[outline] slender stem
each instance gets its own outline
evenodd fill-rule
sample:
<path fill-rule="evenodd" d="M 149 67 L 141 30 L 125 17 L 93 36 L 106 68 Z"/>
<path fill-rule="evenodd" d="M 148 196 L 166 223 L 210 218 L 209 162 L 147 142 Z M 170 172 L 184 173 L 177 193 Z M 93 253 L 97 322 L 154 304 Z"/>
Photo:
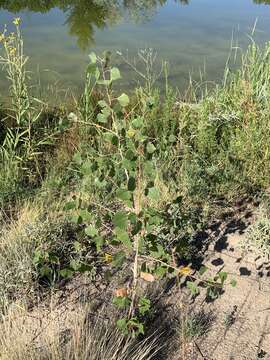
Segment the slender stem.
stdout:
<path fill-rule="evenodd" d="M 129 314 L 130 317 L 133 316 L 134 312 L 136 297 L 137 289 L 139 274 L 139 244 L 140 238 L 142 234 L 142 229 L 134 238 L 134 252 L 135 252 L 133 268 L 133 285 L 131 302 Z M 142 208 L 142 168 L 141 159 L 139 156 L 138 165 L 138 173 L 136 190 L 134 200 L 134 206 L 136 215 L 139 216 L 140 213 Z"/>
<path fill-rule="evenodd" d="M 143 259 L 155 262 L 157 262 L 169 268 L 173 269 L 178 272 L 176 273 L 181 273 L 181 269 L 176 267 L 173 265 L 168 264 L 165 262 L 161 260 L 157 259 L 154 258 L 149 256 L 141 255 L 140 258 Z M 201 281 L 201 282 L 209 285 L 209 281 L 203 280 L 204 279 L 199 279 L 193 275 L 191 274 L 187 274 L 187 276 L 194 280 L 198 280 Z M 223 286 L 222 285 L 218 283 L 214 282 L 210 284 L 212 285 L 219 288 Z"/>

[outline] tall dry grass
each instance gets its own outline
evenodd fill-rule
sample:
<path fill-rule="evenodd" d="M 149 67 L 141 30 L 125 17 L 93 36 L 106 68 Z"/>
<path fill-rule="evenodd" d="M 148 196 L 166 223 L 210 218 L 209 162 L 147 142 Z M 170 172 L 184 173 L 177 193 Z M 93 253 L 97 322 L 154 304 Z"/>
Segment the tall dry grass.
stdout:
<path fill-rule="evenodd" d="M 25 311 L 19 304 L 14 304 L 6 316 L 2 318 L 0 325 L 0 356 L 2 360 L 50 360 L 142 360 L 149 360 L 154 358 L 160 349 L 158 342 L 158 336 L 152 336 L 141 341 L 125 336 L 115 329 L 113 319 L 105 321 L 102 317 L 98 317 L 94 320 L 89 320 L 87 308 L 78 306 L 74 312 L 67 308 L 64 316 L 59 315 L 53 307 L 47 319 L 42 312 L 37 310 L 32 313 Z"/>

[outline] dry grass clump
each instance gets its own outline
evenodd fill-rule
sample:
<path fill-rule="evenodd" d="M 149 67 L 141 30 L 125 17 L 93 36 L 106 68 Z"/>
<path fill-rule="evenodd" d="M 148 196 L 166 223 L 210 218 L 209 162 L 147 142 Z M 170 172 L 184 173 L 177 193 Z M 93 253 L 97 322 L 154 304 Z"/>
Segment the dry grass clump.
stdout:
<path fill-rule="evenodd" d="M 270 210 L 269 204 L 263 203 L 259 209 L 257 213 L 256 221 L 248 228 L 244 242 L 241 244 L 244 250 L 254 252 L 259 255 L 263 257 L 269 261 L 270 257 L 270 223 L 269 208 Z"/>
<path fill-rule="evenodd" d="M 14 306 L 3 320 L 0 326 L 0 348 L 1 360 L 23 360 L 27 359 L 32 360 L 66 360 L 70 359 L 75 360 L 150 360 L 156 355 L 159 349 L 158 344 L 157 337 L 151 337 L 142 341 L 124 336 L 115 329 L 115 325 L 113 319 L 107 321 L 98 317 L 94 320 L 90 319 L 87 309 L 79 306 L 74 313 L 71 309 L 66 311 L 65 316 L 60 316 L 57 312 L 52 309 L 49 317 L 47 318 L 41 313 L 36 312 L 32 314 L 26 312 L 21 308 Z"/>
<path fill-rule="evenodd" d="M 10 300 L 20 293 L 27 293 L 31 287 L 33 280 L 33 275 L 32 256 L 34 249 L 34 238 L 28 235 L 35 227 L 41 212 L 40 208 L 36 207 L 32 204 L 31 207 L 27 205 L 22 208 L 18 216 L 17 220 L 13 220 L 8 223 L 4 224 L 0 231 L 0 307 L 2 308 L 6 306 Z"/>
<path fill-rule="evenodd" d="M 250 250 L 253 246 L 257 252 L 261 253 L 261 255 L 266 256 L 270 259 L 270 220 L 269 218 L 265 218 L 261 217 L 263 218 L 258 219 L 249 229 L 247 232 L 247 244 L 246 244 L 249 248 Z"/>
<path fill-rule="evenodd" d="M 7 222 L 2 222 L 2 227 L 0 227 L 0 310 L 4 310 L 10 303 L 19 299 L 26 299 L 31 300 L 32 296 L 38 288 L 39 275 L 39 268 L 34 262 L 34 257 L 37 249 L 48 248 L 48 252 L 54 246 L 58 246 L 60 250 L 64 252 L 67 239 L 69 235 L 67 225 L 58 214 L 57 218 L 52 214 L 48 217 L 45 213 L 43 207 L 32 201 L 31 205 L 28 204 L 22 207 L 18 214 L 16 219 L 10 220 Z"/>

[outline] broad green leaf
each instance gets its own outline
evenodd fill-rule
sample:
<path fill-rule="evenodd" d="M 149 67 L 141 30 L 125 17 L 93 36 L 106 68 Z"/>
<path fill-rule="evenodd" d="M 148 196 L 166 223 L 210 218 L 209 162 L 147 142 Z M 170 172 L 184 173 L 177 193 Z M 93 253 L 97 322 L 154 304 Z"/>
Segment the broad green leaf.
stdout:
<path fill-rule="evenodd" d="M 217 291 L 219 290 L 213 287 L 208 287 L 207 290 L 207 296 L 214 300 L 214 299 L 218 298 L 219 292 Z"/>
<path fill-rule="evenodd" d="M 170 135 L 168 140 L 169 140 L 170 143 L 174 143 L 176 141 L 176 137 L 174 135 Z"/>
<path fill-rule="evenodd" d="M 98 114 L 97 119 L 100 123 L 107 123 L 107 120 L 110 115 L 110 110 L 106 108 L 104 108 L 101 113 Z"/>
<path fill-rule="evenodd" d="M 127 150 L 125 155 L 126 159 L 131 161 L 135 159 L 135 155 L 133 151 L 130 149 Z"/>
<path fill-rule="evenodd" d="M 114 297 L 113 300 L 113 304 L 117 306 L 118 308 L 122 309 L 126 308 L 130 306 L 131 300 L 127 297 Z"/>
<path fill-rule="evenodd" d="M 78 271 L 78 268 L 79 270 L 81 264 L 79 260 L 72 259 L 70 262 L 70 266 L 74 271 Z"/>
<path fill-rule="evenodd" d="M 112 280 L 113 276 L 114 275 L 110 272 L 112 271 L 106 270 L 103 275 L 106 282 L 110 282 Z"/>
<path fill-rule="evenodd" d="M 138 117 L 132 121 L 132 127 L 135 129 L 139 129 L 143 127 L 144 123 L 144 121 L 142 117 Z"/>
<path fill-rule="evenodd" d="M 93 266 L 85 264 L 81 264 L 79 268 L 78 267 L 78 271 L 81 273 L 90 272 L 93 270 Z"/>
<path fill-rule="evenodd" d="M 104 79 L 106 80 L 98 80 L 97 83 L 99 85 L 103 85 L 108 86 L 112 83 L 110 82 L 112 81 L 108 80 Z"/>
<path fill-rule="evenodd" d="M 118 189 L 116 192 L 116 196 L 121 200 L 125 201 L 127 200 L 131 200 L 131 193 L 129 191 L 122 189 Z"/>
<path fill-rule="evenodd" d="M 113 135 L 111 139 L 111 141 L 112 145 L 117 146 L 119 144 L 119 140 L 117 136 L 115 135 Z"/>
<path fill-rule="evenodd" d="M 203 274 L 207 272 L 208 268 L 207 267 L 203 265 L 199 270 L 199 274 L 202 276 Z"/>
<path fill-rule="evenodd" d="M 237 283 L 238 282 L 234 279 L 232 279 L 230 283 L 232 287 L 236 287 Z"/>
<path fill-rule="evenodd" d="M 92 51 L 89 55 L 90 60 L 92 64 L 95 64 L 97 61 L 97 57 L 95 53 L 93 52 Z"/>
<path fill-rule="evenodd" d="M 137 318 L 138 317 L 134 317 L 129 320 L 127 324 L 128 329 L 130 329 L 131 328 L 133 332 L 133 336 L 137 336 L 141 334 L 143 335 L 144 333 L 144 327 L 143 323 L 140 322 Z"/>
<path fill-rule="evenodd" d="M 97 67 L 95 64 L 89 64 L 87 67 L 87 73 L 93 75 L 97 74 L 96 73 Z"/>
<path fill-rule="evenodd" d="M 121 229 L 126 229 L 128 222 L 127 214 L 125 212 L 121 211 L 118 211 L 113 217 L 112 221 L 114 226 Z"/>
<path fill-rule="evenodd" d="M 162 278 L 167 272 L 167 267 L 163 266 L 158 266 L 154 271 L 154 272 L 158 277 Z"/>
<path fill-rule="evenodd" d="M 59 264 L 59 257 L 55 255 L 51 254 L 49 254 L 49 262 L 52 264 Z"/>
<path fill-rule="evenodd" d="M 161 224 L 163 219 L 160 216 L 156 215 L 152 215 L 151 217 L 151 213 L 149 219 L 148 223 L 151 225 L 159 225 Z"/>
<path fill-rule="evenodd" d="M 80 224 L 82 223 L 82 219 L 80 215 L 79 214 L 75 214 L 70 217 L 70 221 L 74 223 Z"/>
<path fill-rule="evenodd" d="M 103 123 L 107 123 L 107 121 L 108 117 L 101 113 L 100 112 L 97 116 L 97 118 L 98 122 Z"/>
<path fill-rule="evenodd" d="M 145 253 L 146 249 L 146 241 L 144 237 L 142 236 L 140 236 L 139 241 L 139 252 L 141 253 Z"/>
<path fill-rule="evenodd" d="M 121 251 L 119 252 L 115 254 L 114 254 L 112 263 L 115 267 L 120 268 L 123 264 L 125 262 L 126 258 L 125 252 Z"/>
<path fill-rule="evenodd" d="M 80 152 L 76 152 L 73 157 L 73 160 L 76 164 L 81 165 L 82 163 L 82 159 L 81 154 Z"/>
<path fill-rule="evenodd" d="M 133 227 L 132 231 L 132 235 L 134 236 L 138 234 L 141 230 L 143 226 L 142 222 L 140 221 L 136 221 Z"/>
<path fill-rule="evenodd" d="M 137 221 L 137 217 L 136 213 L 132 212 L 131 211 L 128 215 L 128 219 L 130 220 L 131 224 L 135 225 Z"/>
<path fill-rule="evenodd" d="M 83 175 L 90 175 L 92 172 L 92 162 L 88 160 L 89 161 L 85 161 L 81 166 L 81 171 Z"/>
<path fill-rule="evenodd" d="M 155 187 L 151 187 L 153 188 L 149 188 L 148 191 L 148 197 L 152 199 L 153 200 L 157 200 L 155 201 L 159 200 L 160 196 L 159 190 Z"/>
<path fill-rule="evenodd" d="M 93 161 L 95 162 L 92 162 L 92 170 L 93 172 L 97 171 L 99 167 L 99 163 L 97 161 Z"/>
<path fill-rule="evenodd" d="M 128 335 L 128 331 L 127 326 L 128 328 L 127 320 L 128 319 L 125 318 L 117 320 L 116 325 L 118 329 L 122 331 L 125 335 Z"/>
<path fill-rule="evenodd" d="M 102 114 L 103 114 L 108 117 L 109 116 L 111 115 L 111 109 L 107 107 L 103 109 L 102 110 Z"/>
<path fill-rule="evenodd" d="M 122 243 L 129 248 L 132 248 L 132 244 L 128 234 L 126 231 L 119 228 L 116 228 L 115 230 L 115 234 L 117 238 L 117 240 L 118 240 Z"/>
<path fill-rule="evenodd" d="M 111 142 L 111 141 L 113 134 L 110 132 L 105 132 L 103 135 L 105 140 L 109 142 Z"/>
<path fill-rule="evenodd" d="M 192 295 L 197 295 L 199 292 L 199 290 L 196 284 L 191 281 L 187 281 L 186 286 L 187 284 L 187 289 L 188 287 L 191 291 Z"/>
<path fill-rule="evenodd" d="M 124 158 L 122 162 L 123 167 L 129 171 L 131 171 L 135 169 L 136 162 L 128 160 L 129 159 Z"/>
<path fill-rule="evenodd" d="M 156 148 L 153 144 L 149 142 L 147 145 L 146 149 L 149 154 L 153 154 L 156 150 Z"/>
<path fill-rule="evenodd" d="M 106 102 L 104 100 L 100 100 L 98 103 L 98 105 L 102 108 L 104 108 L 108 106 Z"/>
<path fill-rule="evenodd" d="M 107 186 L 107 182 L 106 180 L 102 180 L 102 182 L 97 176 L 94 181 L 95 185 L 100 189 L 101 189 Z"/>
<path fill-rule="evenodd" d="M 77 241 L 74 241 L 73 245 L 76 252 L 80 252 L 82 248 L 81 243 Z"/>
<path fill-rule="evenodd" d="M 60 269 L 59 274 L 64 278 L 71 278 L 74 273 L 74 271 L 72 269 L 66 268 L 61 270 Z"/>
<path fill-rule="evenodd" d="M 34 256 L 32 262 L 33 260 L 33 264 L 39 264 L 40 261 L 42 257 L 42 254 L 40 250 L 36 250 L 34 253 Z"/>
<path fill-rule="evenodd" d="M 157 246 L 153 246 L 153 247 L 150 251 L 151 256 L 155 258 L 161 258 L 165 256 L 165 252 L 163 247 L 161 246 L 163 245 L 158 244 Z"/>
<path fill-rule="evenodd" d="M 96 226 L 91 225 L 86 228 L 85 229 L 85 234 L 91 237 L 94 237 L 98 235 L 98 230 L 94 227 Z"/>
<path fill-rule="evenodd" d="M 72 210 L 76 208 L 76 202 L 74 201 L 69 201 L 71 202 L 67 202 L 64 206 L 64 209 L 65 211 Z"/>
<path fill-rule="evenodd" d="M 129 103 L 129 99 L 128 95 L 127 95 L 123 93 L 122 95 L 118 97 L 118 101 L 122 107 L 126 107 Z"/>
<path fill-rule="evenodd" d="M 151 301 L 148 299 L 144 297 L 141 297 L 139 300 L 139 313 L 143 316 L 148 312 L 150 311 L 151 305 Z"/>
<path fill-rule="evenodd" d="M 40 270 L 40 274 L 43 278 L 43 276 L 46 277 L 51 278 L 52 273 L 53 275 L 53 270 L 47 265 L 45 265 L 41 267 Z"/>
<path fill-rule="evenodd" d="M 84 223 L 90 222 L 92 218 L 92 214 L 90 213 L 89 212 L 87 209 L 83 209 L 81 210 L 80 210 L 79 214 L 81 217 Z"/>
<path fill-rule="evenodd" d="M 152 162 L 153 161 L 146 161 L 144 164 L 144 169 L 145 173 L 147 176 L 152 177 L 156 175 L 156 173 L 154 165 Z"/>
<path fill-rule="evenodd" d="M 128 190 L 133 192 L 134 190 L 135 192 L 136 186 L 136 179 L 134 177 L 130 177 L 128 181 Z"/>
<path fill-rule="evenodd" d="M 110 74 L 111 81 L 115 81 L 121 78 L 121 76 L 120 72 L 118 68 L 115 67 L 111 69 Z"/>
<path fill-rule="evenodd" d="M 227 273 L 225 272 L 219 272 L 218 275 L 220 279 L 222 284 L 224 284 L 224 283 L 227 278 Z"/>
<path fill-rule="evenodd" d="M 100 251 L 102 246 L 106 243 L 105 242 L 104 238 L 100 236 L 96 236 L 94 239 L 95 244 L 98 252 L 99 251 Z"/>

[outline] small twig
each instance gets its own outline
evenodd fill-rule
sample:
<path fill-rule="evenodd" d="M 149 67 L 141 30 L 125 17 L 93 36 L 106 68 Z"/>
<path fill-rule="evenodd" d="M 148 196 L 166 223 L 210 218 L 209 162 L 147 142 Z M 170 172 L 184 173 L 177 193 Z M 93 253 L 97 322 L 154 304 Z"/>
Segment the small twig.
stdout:
<path fill-rule="evenodd" d="M 203 360 L 207 360 L 207 359 L 203 354 L 199 346 L 195 340 L 194 343 L 196 347 L 197 350 L 201 356 Z"/>
<path fill-rule="evenodd" d="M 167 263 L 161 260 L 157 259 L 147 256 L 141 255 L 140 258 L 151 261 L 158 262 L 167 267 L 173 269 L 179 273 L 181 274 L 181 269 Z M 199 279 L 193 275 L 192 274 L 188 274 L 186 275 L 192 279 L 197 280 L 198 280 L 208 285 L 214 286 L 220 288 L 222 287 L 222 285 L 218 283 L 214 282 L 210 284 L 209 281 L 207 281 L 203 279 Z"/>

